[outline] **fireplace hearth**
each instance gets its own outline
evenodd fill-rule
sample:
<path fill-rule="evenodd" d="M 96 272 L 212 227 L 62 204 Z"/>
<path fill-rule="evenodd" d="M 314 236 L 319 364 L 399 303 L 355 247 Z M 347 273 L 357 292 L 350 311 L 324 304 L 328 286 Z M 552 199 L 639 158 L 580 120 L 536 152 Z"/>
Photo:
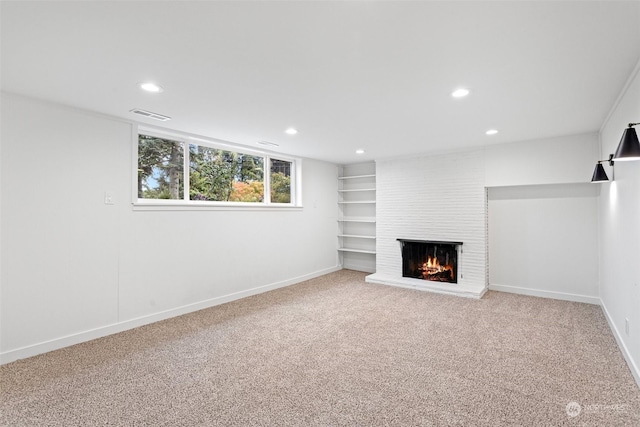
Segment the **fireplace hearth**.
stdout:
<path fill-rule="evenodd" d="M 458 283 L 458 248 L 463 242 L 434 241 L 418 240 L 396 239 L 401 243 L 402 261 L 402 273 L 403 277 L 426 280 L 435 282 L 454 283 Z"/>

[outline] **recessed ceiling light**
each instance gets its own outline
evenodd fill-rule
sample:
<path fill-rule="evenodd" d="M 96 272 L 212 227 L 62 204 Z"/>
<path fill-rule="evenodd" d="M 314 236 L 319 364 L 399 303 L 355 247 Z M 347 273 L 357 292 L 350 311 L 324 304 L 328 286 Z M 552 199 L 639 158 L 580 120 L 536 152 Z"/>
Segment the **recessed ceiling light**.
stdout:
<path fill-rule="evenodd" d="M 298 131 L 294 128 L 289 128 L 285 130 L 285 133 L 290 135 L 294 135 L 298 133 Z"/>
<path fill-rule="evenodd" d="M 358 149 L 357 151 L 356 149 L 356 154 L 364 154 L 365 152 L 366 151 L 362 149 Z"/>
<path fill-rule="evenodd" d="M 498 130 L 494 129 L 490 129 L 490 130 L 485 131 L 486 135 L 494 135 L 498 133 Z"/>
<path fill-rule="evenodd" d="M 468 89 L 464 88 L 459 88 L 457 89 L 451 93 L 451 97 L 452 96 L 456 98 L 461 98 L 467 96 L 470 92 Z"/>
<path fill-rule="evenodd" d="M 159 86 L 154 83 L 149 82 L 145 82 L 140 84 L 140 88 L 148 92 L 157 93 L 159 93 L 163 91 L 162 87 Z"/>

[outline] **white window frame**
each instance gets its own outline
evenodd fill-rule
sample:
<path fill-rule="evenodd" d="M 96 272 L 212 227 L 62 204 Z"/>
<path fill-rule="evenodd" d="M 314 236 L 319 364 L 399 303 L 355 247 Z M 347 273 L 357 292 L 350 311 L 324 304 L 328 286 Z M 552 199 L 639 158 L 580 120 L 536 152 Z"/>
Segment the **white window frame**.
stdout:
<path fill-rule="evenodd" d="M 256 150 L 250 147 L 232 144 L 223 141 L 171 131 L 160 128 L 141 126 L 133 126 L 132 133 L 132 172 L 132 203 L 134 210 L 234 210 L 238 209 L 263 210 L 281 209 L 288 210 L 302 209 L 301 184 L 301 159 L 268 151 Z M 264 197 L 263 202 L 243 202 L 201 201 L 189 199 L 189 148 L 191 144 L 217 149 L 262 157 L 264 170 Z M 140 134 L 147 135 L 183 143 L 185 147 L 183 158 L 183 180 L 184 192 L 183 199 L 146 199 L 138 198 L 138 143 Z M 291 162 L 291 203 L 271 203 L 271 158 Z"/>

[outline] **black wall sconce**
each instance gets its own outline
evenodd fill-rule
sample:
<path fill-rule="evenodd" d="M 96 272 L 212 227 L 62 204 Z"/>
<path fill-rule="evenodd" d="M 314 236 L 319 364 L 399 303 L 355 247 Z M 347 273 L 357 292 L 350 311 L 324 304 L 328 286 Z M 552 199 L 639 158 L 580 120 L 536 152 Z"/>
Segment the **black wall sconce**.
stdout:
<path fill-rule="evenodd" d="M 610 153 L 608 160 L 602 160 L 598 161 L 591 180 L 592 183 L 597 183 L 608 182 L 609 179 L 601 163 L 607 161 L 612 168 L 612 178 L 613 176 L 613 170 L 614 160 L 613 162 L 614 155 Z"/>
<path fill-rule="evenodd" d="M 607 161 L 612 168 L 615 161 L 629 161 L 640 160 L 640 143 L 636 131 L 633 127 L 640 124 L 640 123 L 629 123 L 628 127 L 623 133 L 622 137 L 615 153 L 616 154 L 610 154 L 608 159 L 603 160 L 599 160 L 594 171 L 591 182 L 594 183 L 608 182 L 609 180 L 601 163 Z"/>
<path fill-rule="evenodd" d="M 628 128 L 624 132 L 614 156 L 615 161 L 625 161 L 640 160 L 640 143 L 636 131 L 633 127 L 640 124 L 640 123 L 629 123 Z"/>

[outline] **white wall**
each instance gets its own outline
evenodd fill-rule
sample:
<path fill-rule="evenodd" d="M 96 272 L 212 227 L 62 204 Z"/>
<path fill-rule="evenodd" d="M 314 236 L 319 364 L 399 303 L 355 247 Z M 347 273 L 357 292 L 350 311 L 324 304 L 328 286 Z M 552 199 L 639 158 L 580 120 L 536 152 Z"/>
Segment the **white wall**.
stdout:
<path fill-rule="evenodd" d="M 401 277 L 401 256 L 397 238 L 458 241 L 464 241 L 460 272 L 465 276 L 459 282 L 461 286 L 473 288 L 489 286 L 493 289 L 597 303 L 597 217 L 596 200 L 598 187 L 589 183 L 598 155 L 598 133 L 585 134 L 495 145 L 481 149 L 403 159 L 377 161 L 377 250 L 376 277 Z M 531 257 L 534 252 L 539 263 L 554 264 L 560 255 L 571 267 L 581 271 L 575 275 L 558 267 L 554 274 L 542 279 L 542 274 L 532 274 Z M 545 251 L 550 236 L 554 236 L 553 250 Z M 577 248 L 573 255 L 562 254 L 562 248 Z M 487 201 L 484 194 L 487 188 L 490 196 Z"/>
<path fill-rule="evenodd" d="M 600 231 L 600 296 L 604 310 L 637 381 L 640 386 L 640 162 L 615 162 L 615 178 L 613 182 L 602 185 L 599 203 Z M 614 153 L 624 130 L 630 122 L 640 122 L 640 64 L 638 64 L 616 106 L 601 130 L 601 158 L 606 158 L 610 153 Z M 625 319 L 629 319 L 629 332 L 625 332 Z"/>
<path fill-rule="evenodd" d="M 336 239 L 337 167 L 331 164 L 305 159 L 303 163 L 303 210 L 280 210 L 134 211 L 131 205 L 132 183 L 132 124 L 15 95 L 2 94 L 1 261 L 0 358 L 5 362 L 283 285 L 289 284 L 337 269 Z M 103 202 L 105 190 L 114 193 L 115 204 L 106 206 Z"/>
<path fill-rule="evenodd" d="M 589 182 L 599 155 L 599 148 L 598 134 L 594 132 L 585 134 L 572 135 L 488 146 L 485 151 L 486 159 L 486 172 L 485 185 L 489 187 L 534 185 Z"/>
<path fill-rule="evenodd" d="M 598 273 L 597 206 L 598 184 L 566 184 L 562 185 L 543 185 L 500 187 L 490 188 L 488 192 L 489 254 L 489 281 L 490 289 L 593 303 L 598 304 Z"/>
<path fill-rule="evenodd" d="M 597 227 L 597 198 L 599 186 L 589 182 L 599 155 L 599 140 L 597 132 L 490 146 L 486 148 L 486 184 L 488 188 L 489 244 L 489 281 L 490 289 L 584 302 L 597 303 L 597 256 L 598 250 Z M 547 273 L 539 269 L 540 265 L 550 266 Z"/>

